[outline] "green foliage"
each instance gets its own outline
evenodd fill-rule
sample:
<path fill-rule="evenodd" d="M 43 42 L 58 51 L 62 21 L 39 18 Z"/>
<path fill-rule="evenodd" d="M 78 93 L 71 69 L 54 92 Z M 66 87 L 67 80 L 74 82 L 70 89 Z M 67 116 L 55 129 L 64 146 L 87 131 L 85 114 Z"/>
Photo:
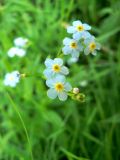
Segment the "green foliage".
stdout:
<path fill-rule="evenodd" d="M 0 66 L 1 69 L 0 90 L 0 160 L 32 160 L 32 154 L 34 160 L 114 160 L 120 159 L 120 102 L 120 41 L 119 37 L 120 25 L 120 2 L 116 0 L 51 0 L 0 0 L 0 57 L 1 61 Z M 3 87 L 3 80 L 5 73 L 14 70 L 18 70 L 22 73 L 28 73 L 32 75 L 37 74 L 37 75 L 42 74 L 44 67 L 44 61 L 47 56 L 55 57 L 61 48 L 63 38 L 67 35 L 63 23 L 69 23 L 77 19 L 86 22 L 92 26 L 92 32 L 99 37 L 98 39 L 102 45 L 102 48 L 99 54 L 95 57 L 91 56 L 80 56 L 80 60 L 70 68 L 69 80 L 73 87 L 79 87 L 82 92 L 86 94 L 86 102 L 82 103 L 69 99 L 65 102 L 61 102 L 58 100 L 51 100 L 47 97 L 46 92 L 47 89 L 43 80 L 39 77 L 30 77 L 23 79 L 19 85 L 14 89 Z M 10 59 L 7 55 L 7 51 L 13 44 L 13 39 L 20 36 L 28 38 L 31 42 L 31 45 L 27 51 L 27 56 L 21 59 L 17 57 Z M 80 87 L 80 83 L 80 82 L 87 79 L 88 83 L 87 87 Z"/>

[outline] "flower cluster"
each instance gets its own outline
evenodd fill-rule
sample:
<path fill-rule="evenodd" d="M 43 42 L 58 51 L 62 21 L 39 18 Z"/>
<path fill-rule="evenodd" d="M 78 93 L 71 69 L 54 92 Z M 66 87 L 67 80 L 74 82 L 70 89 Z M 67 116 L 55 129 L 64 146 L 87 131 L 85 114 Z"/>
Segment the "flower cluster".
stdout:
<path fill-rule="evenodd" d="M 48 57 L 45 61 L 46 69 L 44 70 L 44 74 L 47 79 L 46 81 L 46 85 L 50 88 L 47 92 L 48 97 L 52 99 L 55 99 L 58 95 L 58 97 L 61 101 L 65 101 L 67 99 L 68 95 L 67 93 L 72 90 L 72 88 L 70 84 L 71 83 L 66 82 L 65 74 L 66 75 L 70 74 L 69 73 L 69 72 L 68 68 L 63 65 L 63 60 L 60 58 L 56 58 L 53 60 L 49 58 Z"/>
<path fill-rule="evenodd" d="M 67 32 L 71 34 L 72 34 L 72 38 L 67 38 L 69 37 L 64 38 L 63 43 L 64 47 L 62 49 L 64 55 L 68 55 L 69 54 L 74 58 L 78 59 L 81 52 L 84 52 L 85 55 L 88 55 L 90 53 L 94 55 L 96 55 L 97 52 L 96 51 L 100 49 L 100 44 L 96 42 L 96 40 L 94 36 L 89 33 L 89 30 L 91 30 L 91 26 L 87 25 L 89 24 L 83 23 L 81 21 L 77 20 L 78 21 L 74 21 L 72 26 L 68 26 L 67 28 Z"/>
<path fill-rule="evenodd" d="M 46 84 L 49 88 L 47 92 L 48 97 L 52 99 L 59 98 L 59 100 L 63 101 L 67 100 L 68 96 L 69 96 L 73 99 L 82 102 L 86 101 L 85 100 L 85 96 L 82 92 L 81 94 L 79 88 L 75 87 L 73 89 L 70 83 L 66 81 L 66 77 L 69 73 L 69 69 L 63 64 L 63 59 L 57 57 L 57 58 L 52 59 L 50 58 L 46 58 L 45 63 L 46 68 L 43 73 L 46 79 Z M 100 48 L 100 44 L 96 42 L 96 38 L 88 32 L 91 30 L 91 26 L 78 20 L 74 21 L 72 26 L 67 26 L 67 32 L 71 34 L 72 34 L 72 38 L 67 37 L 63 39 L 63 43 L 64 47 L 62 49 L 62 56 L 70 54 L 72 56 L 71 57 L 68 62 L 70 65 L 78 61 L 81 52 L 82 52 L 86 55 L 90 54 L 95 55 Z M 14 40 L 14 47 L 10 48 L 11 49 L 7 52 L 9 57 L 13 57 L 16 55 L 20 57 L 22 57 L 26 54 L 26 50 L 25 49 L 28 43 L 28 39 L 20 37 Z M 15 87 L 18 82 L 19 82 L 21 77 L 26 77 L 26 74 L 21 74 L 17 71 L 14 71 L 10 73 L 5 74 L 4 85 L 12 87 Z M 87 81 L 83 81 L 83 82 L 79 84 L 84 87 L 87 85 Z"/>
<path fill-rule="evenodd" d="M 8 56 L 12 58 L 12 57 L 17 56 L 22 57 L 26 55 L 26 51 L 25 48 L 28 43 L 28 39 L 20 37 L 19 37 L 15 39 L 14 42 L 14 47 L 13 47 L 9 49 L 7 55 L 8 53 Z"/>

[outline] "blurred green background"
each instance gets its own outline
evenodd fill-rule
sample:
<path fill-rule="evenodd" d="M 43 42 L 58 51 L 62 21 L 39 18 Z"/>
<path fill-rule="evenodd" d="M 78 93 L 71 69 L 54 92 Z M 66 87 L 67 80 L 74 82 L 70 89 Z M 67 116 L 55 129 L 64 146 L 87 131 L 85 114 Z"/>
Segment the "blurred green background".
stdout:
<path fill-rule="evenodd" d="M 32 160 L 32 153 L 34 160 L 116 160 L 120 160 L 120 52 L 120 0 L 0 0 L 0 160 Z M 6 73 L 14 70 L 18 70 L 22 73 L 40 74 L 41 75 L 44 68 L 44 60 L 49 55 L 54 58 L 62 46 L 62 40 L 68 35 L 64 26 L 67 23 L 71 24 L 73 21 L 78 19 L 91 25 L 92 27 L 92 33 L 97 37 L 99 42 L 102 44 L 102 48 L 96 57 L 90 55 L 86 56 L 82 55 L 77 63 L 70 66 L 70 74 L 68 79 L 74 87 L 80 87 L 81 92 L 86 94 L 86 103 L 80 103 L 69 99 L 65 102 L 61 102 L 58 100 L 50 100 L 46 94 L 47 88 L 44 81 L 38 77 L 33 77 L 22 79 L 15 89 L 3 86 L 3 80 Z M 13 46 L 13 40 L 18 36 L 28 38 L 31 42 L 31 46 L 28 48 L 26 56 L 22 58 L 16 57 L 10 59 L 7 55 L 8 49 Z M 80 86 L 81 82 L 85 80 L 87 81 L 87 86 Z M 26 129 L 28 134 L 26 137 Z"/>

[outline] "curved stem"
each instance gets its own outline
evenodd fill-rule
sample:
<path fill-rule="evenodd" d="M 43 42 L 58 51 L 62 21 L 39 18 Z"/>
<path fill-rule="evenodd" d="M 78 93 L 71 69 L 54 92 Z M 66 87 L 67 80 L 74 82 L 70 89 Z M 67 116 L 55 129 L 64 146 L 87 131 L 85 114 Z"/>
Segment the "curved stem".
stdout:
<path fill-rule="evenodd" d="M 11 97 L 7 91 L 7 94 L 6 92 L 7 96 L 11 103 L 19 118 L 24 129 L 26 136 L 29 146 L 29 148 L 31 156 L 31 160 L 33 160 L 33 156 L 32 149 L 30 141 L 26 127 L 21 115 L 18 109 L 17 108 L 17 107 Z"/>

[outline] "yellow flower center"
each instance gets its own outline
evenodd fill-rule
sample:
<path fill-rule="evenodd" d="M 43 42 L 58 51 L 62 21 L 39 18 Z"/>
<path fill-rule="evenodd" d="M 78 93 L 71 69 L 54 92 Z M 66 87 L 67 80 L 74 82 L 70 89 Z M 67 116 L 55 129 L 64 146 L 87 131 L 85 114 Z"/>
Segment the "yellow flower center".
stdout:
<path fill-rule="evenodd" d="M 73 41 L 70 45 L 70 47 L 74 49 L 77 48 L 77 44 L 74 42 Z"/>
<path fill-rule="evenodd" d="M 60 72 L 61 68 L 58 64 L 54 64 L 52 68 L 54 72 Z"/>
<path fill-rule="evenodd" d="M 93 42 L 91 43 L 90 43 L 89 47 L 92 52 L 96 47 L 96 44 Z"/>
<path fill-rule="evenodd" d="M 63 91 L 64 87 L 65 86 L 61 83 L 56 83 L 55 85 L 55 89 L 58 93 L 59 92 Z"/>
<path fill-rule="evenodd" d="M 9 79 L 11 80 L 9 81 L 13 81 L 14 79 L 15 78 L 11 76 Z"/>
<path fill-rule="evenodd" d="M 83 31 L 84 29 L 85 28 L 81 25 L 79 25 L 75 28 L 77 28 L 77 31 Z"/>

